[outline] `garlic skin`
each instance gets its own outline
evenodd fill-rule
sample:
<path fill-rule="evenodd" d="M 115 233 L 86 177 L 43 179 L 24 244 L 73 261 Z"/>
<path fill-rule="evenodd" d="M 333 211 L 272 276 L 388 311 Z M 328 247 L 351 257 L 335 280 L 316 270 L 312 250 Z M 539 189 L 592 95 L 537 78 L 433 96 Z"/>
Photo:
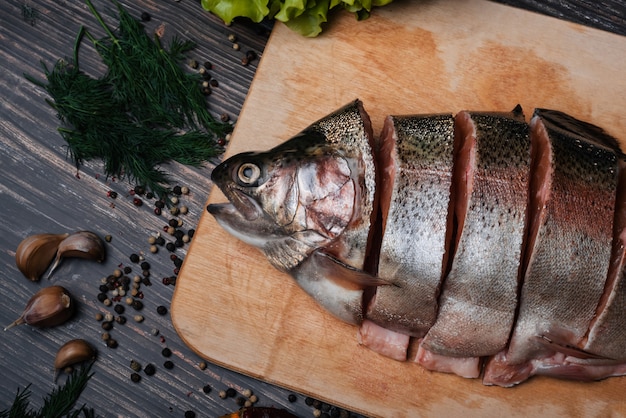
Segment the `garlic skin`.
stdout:
<path fill-rule="evenodd" d="M 67 321 L 73 314 L 75 310 L 75 303 L 70 293 L 63 286 L 50 286 L 40 290 L 30 298 L 21 316 L 8 326 L 4 328 L 5 331 L 17 325 L 25 324 L 40 328 L 57 326 Z"/>
<path fill-rule="evenodd" d="M 58 245 L 70 235 L 68 234 L 55 234 L 45 233 L 32 235 L 21 241 L 16 251 L 16 265 L 25 277 L 32 281 L 38 281 L 51 263 L 57 252 Z"/>
<path fill-rule="evenodd" d="M 79 231 L 69 235 L 59 243 L 54 262 L 47 277 L 49 278 L 54 271 L 59 265 L 63 258 L 67 258 L 71 257 L 89 259 L 95 260 L 99 262 L 103 261 L 105 257 L 105 247 L 104 243 L 97 234 L 89 231 Z"/>
<path fill-rule="evenodd" d="M 67 342 L 62 346 L 59 349 L 56 355 L 54 363 L 55 374 L 54 378 L 55 382 L 58 374 L 58 371 L 74 364 L 95 359 L 97 352 L 95 348 L 90 343 L 83 339 L 74 339 Z"/>

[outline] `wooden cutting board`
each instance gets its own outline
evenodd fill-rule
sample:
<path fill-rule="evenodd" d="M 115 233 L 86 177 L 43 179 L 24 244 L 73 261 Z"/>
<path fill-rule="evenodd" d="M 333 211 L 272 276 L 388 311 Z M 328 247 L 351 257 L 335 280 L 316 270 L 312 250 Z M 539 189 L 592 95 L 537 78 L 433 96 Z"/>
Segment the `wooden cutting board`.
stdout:
<path fill-rule="evenodd" d="M 355 98 L 362 99 L 378 134 L 385 115 L 473 110 L 510 110 L 519 102 L 530 115 L 534 107 L 555 108 L 604 127 L 612 134 L 626 141 L 626 81 L 626 38 L 483 1 L 401 1 L 376 10 L 368 21 L 358 22 L 347 12 L 335 17 L 321 37 L 306 40 L 278 23 L 264 53 L 227 153 L 266 149 L 291 137 L 313 122 Z M 172 304 L 173 324 L 184 341 L 202 357 L 226 367 L 372 416 L 391 417 L 440 416 L 589 416 L 626 415 L 626 376 L 591 384 L 536 377 L 514 389 L 482 386 L 481 382 L 423 370 L 420 366 L 388 360 L 358 345 L 355 328 L 335 320 L 315 304 L 287 276 L 273 269 L 259 252 L 228 235 L 205 212 L 179 276 Z M 224 201 L 224 197 L 215 189 L 208 201 Z"/>

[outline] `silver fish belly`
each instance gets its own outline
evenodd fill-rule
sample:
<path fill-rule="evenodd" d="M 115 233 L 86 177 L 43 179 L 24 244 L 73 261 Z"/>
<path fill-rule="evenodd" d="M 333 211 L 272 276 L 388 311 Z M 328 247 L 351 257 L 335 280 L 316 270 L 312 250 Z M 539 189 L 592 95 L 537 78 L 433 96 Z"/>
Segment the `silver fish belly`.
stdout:
<path fill-rule="evenodd" d="M 557 111 L 538 109 L 528 125 L 519 106 L 509 113 L 462 112 L 451 114 L 388 116 L 379 139 L 372 134 L 369 117 L 358 99 L 321 119 L 291 139 L 269 151 L 235 155 L 215 168 L 211 178 L 230 201 L 207 208 L 230 233 L 261 250 L 275 267 L 292 275 L 304 291 L 339 319 L 359 326 L 360 344 L 393 359 L 416 362 L 429 369 L 474 378 L 481 376 L 486 385 L 513 386 L 537 374 L 588 381 L 626 374 L 626 161 L 617 141 L 601 129 Z"/>

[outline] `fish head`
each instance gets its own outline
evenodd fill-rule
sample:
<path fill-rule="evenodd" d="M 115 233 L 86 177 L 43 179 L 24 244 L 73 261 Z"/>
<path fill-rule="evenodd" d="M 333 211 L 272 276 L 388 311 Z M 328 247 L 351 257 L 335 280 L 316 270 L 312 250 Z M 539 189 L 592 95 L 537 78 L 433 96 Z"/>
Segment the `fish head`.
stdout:
<path fill-rule="evenodd" d="M 357 208 L 357 176 L 351 160 L 341 150 L 327 143 L 322 134 L 314 131 L 305 131 L 288 141 L 266 152 L 246 152 L 230 157 L 215 168 L 211 176 L 212 180 L 222 191 L 229 202 L 209 205 L 207 209 L 216 219 L 220 225 L 237 238 L 262 250 L 273 265 L 281 270 L 288 272 L 300 263 L 314 250 L 328 245 L 341 234 L 350 223 Z"/>

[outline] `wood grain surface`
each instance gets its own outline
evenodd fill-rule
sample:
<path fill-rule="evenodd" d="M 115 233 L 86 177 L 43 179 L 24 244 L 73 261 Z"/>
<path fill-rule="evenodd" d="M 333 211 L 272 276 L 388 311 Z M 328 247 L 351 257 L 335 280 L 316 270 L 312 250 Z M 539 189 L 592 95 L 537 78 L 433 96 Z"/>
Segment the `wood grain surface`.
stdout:
<path fill-rule="evenodd" d="M 554 108 L 599 125 L 625 142 L 626 122 L 621 115 L 626 102 L 626 84 L 621 73 L 626 66 L 626 38 L 487 2 L 458 0 L 445 2 L 401 2 L 382 9 L 364 26 L 344 15 L 316 40 L 294 39 L 283 25 L 275 27 L 247 99 L 227 154 L 248 150 L 262 150 L 288 139 L 312 122 L 357 97 L 362 99 L 373 121 L 374 132 L 379 133 L 385 115 L 470 110 L 509 110 L 521 102 L 529 117 L 534 107 Z M 229 368 L 375 416 L 525 416 L 539 414 L 546 416 L 626 416 L 626 405 L 623 400 L 626 377 L 590 384 L 537 377 L 515 389 L 485 387 L 479 381 L 426 371 L 416 365 L 388 360 L 358 345 L 355 327 L 342 324 L 323 311 L 286 276 L 272 269 L 260 253 L 222 231 L 209 214 L 204 214 L 179 279 L 172 305 L 173 323 L 183 340 L 202 356 Z M 211 203 L 225 200 L 217 190 L 210 196 Z"/>
<path fill-rule="evenodd" d="M 30 283 L 15 267 L 14 254 L 19 241 L 32 233 L 90 229 L 102 236 L 112 234 L 106 261 L 102 265 L 82 260 L 67 260 L 49 282 L 68 287 L 80 304 L 77 316 L 61 328 L 42 330 L 21 326 L 0 334 L 0 411 L 10 406 L 17 390 L 30 384 L 32 407 L 40 408 L 43 396 L 56 386 L 52 383 L 52 364 L 57 348 L 70 338 L 85 338 L 96 345 L 99 352 L 93 376 L 78 403 L 94 408 L 99 417 L 183 417 L 185 411 L 194 411 L 198 417 L 216 417 L 238 408 L 234 399 L 220 400 L 218 392 L 231 386 L 240 391 L 250 387 L 259 397 L 259 405 L 283 407 L 305 418 L 313 412 L 300 395 L 293 405 L 286 398 L 291 391 L 209 363 L 204 371 L 197 367 L 202 358 L 186 346 L 173 327 L 169 315 L 157 315 L 156 306 L 169 306 L 174 288 L 160 284 L 160 278 L 174 274 L 167 250 L 154 255 L 148 252 L 147 238 L 161 230 L 168 218 L 153 216 L 151 200 L 139 208 L 132 205 L 128 182 L 104 178 L 100 161 L 90 162 L 77 173 L 66 152 L 65 144 L 56 130 L 60 124 L 53 110 L 45 102 L 47 94 L 24 79 L 24 72 L 42 79 L 41 60 L 50 66 L 58 59 L 70 56 L 76 34 L 81 24 L 102 35 L 83 0 L 5 0 L 0 2 L 0 205 L 3 217 L 0 228 L 0 326 L 11 323 L 21 312 L 29 297 L 48 282 Z M 145 26 L 150 33 L 163 27 L 166 38 L 175 34 L 199 43 L 190 58 L 214 63 L 212 73 L 219 83 L 207 103 L 215 117 L 225 112 L 236 122 L 256 70 L 257 61 L 244 68 L 239 62 L 247 49 L 262 53 L 271 24 L 251 25 L 241 20 L 228 27 L 201 9 L 198 0 L 165 1 L 143 0 L 122 2 L 135 17 L 146 11 L 153 17 Z M 134 275 L 140 271 L 127 257 L 134 252 L 143 252 L 151 265 L 152 286 L 144 288 L 144 324 L 115 325 L 111 333 L 119 341 L 118 349 L 107 349 L 100 340 L 101 324 L 93 319 L 96 312 L 112 312 L 97 301 L 99 281 L 120 265 L 131 265 Z M 525 0 L 519 3 L 533 10 L 624 34 L 624 1 L 602 1 L 600 6 L 586 0 L 557 1 Z M 199 170 L 172 164 L 167 167 L 175 183 L 189 186 L 192 194 L 180 200 L 191 209 L 184 219 L 184 229 L 196 227 L 209 193 L 211 162 Z M 130 360 L 156 364 L 158 373 L 135 384 L 130 381 Z M 223 346 L 223 351 L 252 350 L 246 337 L 227 327 L 216 334 L 216 339 L 226 332 L 238 346 Z M 89 48 L 84 48 L 81 66 L 92 75 L 101 75 L 102 64 Z M 293 123 L 296 130 L 328 111 L 332 104 L 314 104 L 311 110 Z M 93 0 L 108 22 L 113 22 L 111 4 L 106 0 Z M 239 300 L 235 293 L 223 301 L 222 312 L 239 309 Z M 161 351 L 165 347 L 172 349 L 173 370 L 165 370 Z M 368 387 L 372 397 L 386 397 L 390 387 L 387 382 L 383 387 Z M 384 77 L 373 74 L 372 94 L 385 85 Z M 235 51 L 226 36 L 236 34 L 242 49 Z M 298 291 L 287 281 L 280 281 L 286 293 Z M 473 398 L 456 395 L 459 403 L 469 405 Z M 344 24 L 341 17 L 330 21 L 329 29 Z M 452 407 L 441 413 L 450 417 L 461 410 Z M 267 331 L 251 323 L 251 331 L 262 335 Z M 111 189 L 120 194 L 115 201 L 105 195 Z M 319 323 L 307 325 L 313 335 L 317 335 Z M 583 411 L 598 412 L 594 400 Z M 296 351 L 302 351 L 303 344 L 287 343 Z M 262 125 L 269 136 L 272 118 Z M 314 366 L 296 362 L 293 370 Z M 32 18 L 24 19 L 23 11 L 35 11 Z M 291 84 L 306 84 L 306 79 L 292 79 Z M 354 344 L 353 333 L 341 343 Z M 176 251 L 180 257 L 185 257 L 187 246 Z M 206 395 L 201 388 L 211 384 L 212 392 Z M 277 115 L 283 115 L 286 105 L 275 109 Z M 368 30 L 365 20 L 355 30 Z M 330 380 L 332 375 L 317 376 L 316 380 Z M 286 76 L 277 67 L 274 72 L 278 78 Z M 316 309 L 314 305 L 302 308 L 306 313 Z M 299 329 L 303 325 L 294 321 L 291 326 Z M 159 336 L 152 336 L 152 329 L 159 329 Z M 209 271 L 220 274 L 211 264 Z M 320 96 L 332 97 L 322 90 Z M 354 382 L 358 388 L 366 382 Z M 258 257 L 252 261 L 263 263 Z"/>

